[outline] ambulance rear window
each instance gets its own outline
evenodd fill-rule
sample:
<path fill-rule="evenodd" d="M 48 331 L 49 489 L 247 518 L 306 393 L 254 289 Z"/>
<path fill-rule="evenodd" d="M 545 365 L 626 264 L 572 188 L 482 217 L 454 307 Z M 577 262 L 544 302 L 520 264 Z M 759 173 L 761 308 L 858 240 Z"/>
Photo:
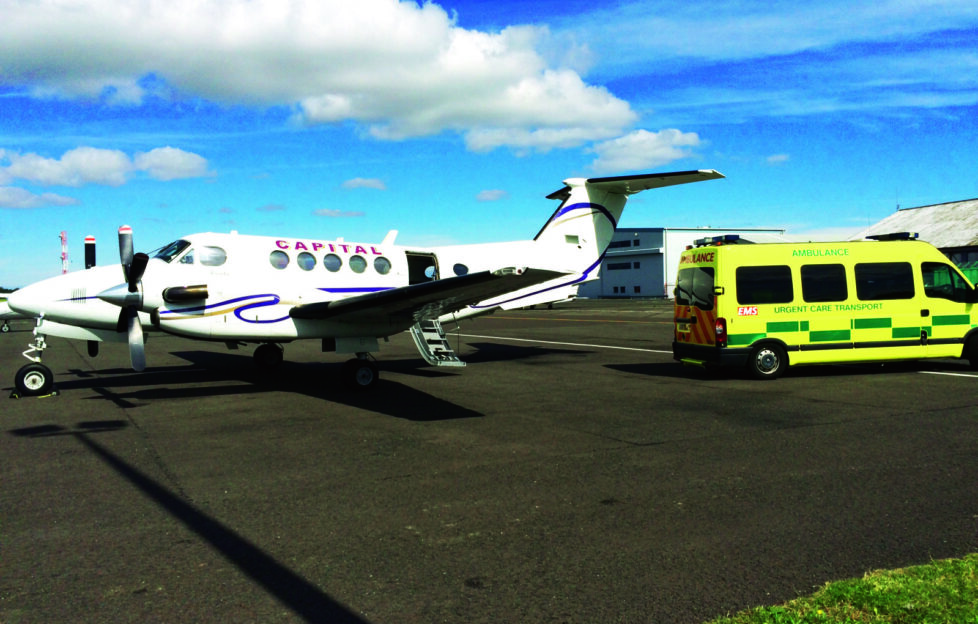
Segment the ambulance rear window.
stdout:
<path fill-rule="evenodd" d="M 692 306 L 705 311 L 712 310 L 714 306 L 714 267 L 690 267 L 679 270 L 675 295 L 675 302 L 679 305 L 685 305 Z"/>
<path fill-rule="evenodd" d="M 736 279 L 737 299 L 739 304 L 746 305 L 789 303 L 794 299 L 790 267 L 786 265 L 778 266 L 750 266 L 738 267 L 736 271 Z"/>

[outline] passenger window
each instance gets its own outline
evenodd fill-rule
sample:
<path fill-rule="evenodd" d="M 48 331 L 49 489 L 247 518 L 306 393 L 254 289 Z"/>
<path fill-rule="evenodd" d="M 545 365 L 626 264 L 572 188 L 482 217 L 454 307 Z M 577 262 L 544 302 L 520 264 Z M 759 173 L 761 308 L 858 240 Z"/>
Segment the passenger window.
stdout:
<path fill-rule="evenodd" d="M 374 260 L 374 267 L 377 272 L 382 275 L 385 275 L 389 273 L 392 267 L 391 262 L 385 257 L 381 256 Z"/>
<path fill-rule="evenodd" d="M 307 252 L 300 252 L 297 257 L 297 264 L 303 271 L 310 271 L 315 267 L 317 262 L 315 256 Z"/>
<path fill-rule="evenodd" d="M 826 265 L 803 265 L 800 270 L 803 300 L 810 303 L 843 301 L 848 298 L 845 270 L 843 264 L 828 264 Z"/>
<path fill-rule="evenodd" d="M 456 276 L 463 276 L 468 274 L 469 268 L 465 264 L 457 263 L 453 267 L 453 271 Z"/>
<path fill-rule="evenodd" d="M 893 262 L 889 263 L 864 263 L 855 265 L 855 276 L 858 300 L 887 300 L 910 299 L 914 297 L 914 285 L 911 264 L 907 262 Z"/>
<path fill-rule="evenodd" d="M 215 267 L 223 265 L 227 259 L 227 254 L 222 248 L 214 246 L 206 246 L 198 249 L 199 260 L 202 265 Z"/>
<path fill-rule="evenodd" d="M 271 252 L 269 259 L 272 266 L 276 269 L 281 270 L 286 268 L 289 263 L 289 256 L 284 252 L 280 250 L 275 250 Z"/>
<path fill-rule="evenodd" d="M 942 263 L 924 262 L 921 266 L 925 296 L 932 298 L 942 298 L 961 303 L 966 303 L 971 289 L 962 277 L 951 266 Z"/>
<path fill-rule="evenodd" d="M 737 299 L 739 304 L 746 305 L 788 303 L 793 300 L 793 288 L 790 267 L 785 266 L 748 266 L 736 268 L 736 279 Z"/>
<path fill-rule="evenodd" d="M 335 272 L 339 271 L 342 266 L 342 261 L 340 257 L 335 254 L 327 254 L 323 259 L 323 263 L 326 269 L 331 272 Z"/>
<path fill-rule="evenodd" d="M 678 305 L 687 305 L 696 307 L 701 310 L 708 311 L 714 309 L 714 269 L 710 267 L 690 267 L 678 271 L 677 286 L 675 290 L 675 300 Z"/>
<path fill-rule="evenodd" d="M 366 260 L 362 256 L 356 255 L 350 257 L 348 263 L 351 269 L 356 273 L 362 273 L 365 271 L 367 264 Z"/>

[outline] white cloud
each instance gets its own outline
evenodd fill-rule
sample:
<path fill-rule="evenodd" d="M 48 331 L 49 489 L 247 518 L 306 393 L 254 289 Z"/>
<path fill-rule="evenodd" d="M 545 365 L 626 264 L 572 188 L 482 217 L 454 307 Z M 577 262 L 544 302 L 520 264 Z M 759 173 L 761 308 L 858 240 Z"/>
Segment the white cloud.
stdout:
<path fill-rule="evenodd" d="M 134 165 L 135 169 L 146 172 L 155 179 L 165 181 L 214 175 L 208 169 L 207 160 L 196 154 L 168 146 L 160 148 L 156 148 L 148 152 L 135 154 Z"/>
<path fill-rule="evenodd" d="M 133 160 L 123 151 L 90 147 L 79 147 L 66 152 L 59 158 L 49 158 L 33 153 L 22 154 L 8 150 L 0 150 L 0 184 L 6 184 L 16 180 L 46 186 L 59 186 L 78 187 L 90 184 L 118 186 L 126 183 L 134 171 L 144 171 L 156 179 L 165 181 L 174 179 L 212 175 L 207 168 L 207 161 L 201 156 L 171 147 L 157 148 L 145 153 L 138 153 Z M 10 164 L 2 166 L 5 161 Z"/>
<path fill-rule="evenodd" d="M 0 209 L 29 209 L 47 206 L 60 206 L 77 205 L 81 203 L 76 199 L 51 193 L 36 194 L 22 188 L 14 187 L 0 187 Z"/>
<path fill-rule="evenodd" d="M 509 194 L 507 191 L 498 189 L 492 189 L 490 190 L 483 190 L 477 194 L 477 201 L 484 202 L 489 202 L 501 200 L 509 198 Z"/>
<path fill-rule="evenodd" d="M 702 144 L 697 133 L 685 133 L 675 129 L 668 129 L 657 132 L 651 132 L 644 130 L 637 130 L 624 136 L 595 145 L 592 151 L 598 155 L 590 167 L 599 172 L 620 172 L 650 169 L 693 155 L 692 149 Z"/>
<path fill-rule="evenodd" d="M 373 178 L 362 178 L 358 177 L 345 181 L 341 185 L 343 189 L 350 189 L 367 188 L 379 190 L 386 190 L 386 185 L 381 179 Z"/>
<path fill-rule="evenodd" d="M 361 211 L 344 211 L 336 209 L 319 209 L 312 212 L 316 216 L 320 216 L 332 218 L 356 218 L 365 216 L 365 213 Z"/>
<path fill-rule="evenodd" d="M 377 138 L 392 140 L 431 135 L 448 130 L 464 134 L 471 148 L 484 150 L 511 145 L 528 150 L 577 145 L 618 135 L 638 118 L 627 103 L 601 87 L 586 84 L 578 72 L 592 62 L 588 48 L 542 27 L 519 26 L 492 33 L 460 28 L 440 5 L 389 0 L 226 0 L 221 2 L 129 0 L 76 0 L 72 2 L 38 2 L 15 0 L 0 5 L 0 82 L 75 97 L 101 97 L 116 103 L 136 102 L 144 95 L 139 80 L 153 74 L 177 91 L 222 103 L 293 106 L 300 121 L 308 124 L 352 121 L 362 124 Z"/>
<path fill-rule="evenodd" d="M 791 156 L 787 154 L 774 154 L 766 158 L 766 162 L 771 165 L 779 165 L 789 161 Z"/>

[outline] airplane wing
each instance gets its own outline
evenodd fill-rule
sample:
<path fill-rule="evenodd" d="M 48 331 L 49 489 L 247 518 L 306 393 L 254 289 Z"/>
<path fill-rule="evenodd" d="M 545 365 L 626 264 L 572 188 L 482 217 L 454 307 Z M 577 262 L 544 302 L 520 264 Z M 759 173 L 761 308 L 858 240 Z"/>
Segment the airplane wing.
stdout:
<path fill-rule="evenodd" d="M 294 319 L 326 320 L 361 323 L 387 322 L 408 327 L 418 321 L 436 318 L 478 302 L 490 299 L 496 296 L 561 277 L 564 273 L 540 269 L 524 269 L 508 268 L 495 271 L 486 271 L 407 286 L 331 301 L 302 304 L 291 308 L 290 315 Z"/>

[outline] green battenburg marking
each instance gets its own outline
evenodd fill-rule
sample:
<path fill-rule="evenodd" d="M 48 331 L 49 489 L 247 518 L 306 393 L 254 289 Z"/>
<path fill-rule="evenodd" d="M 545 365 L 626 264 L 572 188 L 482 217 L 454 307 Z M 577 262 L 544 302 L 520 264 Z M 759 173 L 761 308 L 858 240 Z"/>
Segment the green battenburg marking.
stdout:
<path fill-rule="evenodd" d="M 809 335 L 809 340 L 812 342 L 822 342 L 845 341 L 851 340 L 851 330 L 824 330 L 822 331 L 811 331 Z"/>
<path fill-rule="evenodd" d="M 765 325 L 768 333 L 797 332 L 799 329 L 799 322 L 784 321 L 782 322 L 769 322 Z"/>
<path fill-rule="evenodd" d="M 734 334 L 728 335 L 728 340 L 727 342 L 728 346 L 744 346 L 749 345 L 758 340 L 767 336 L 763 333 L 758 333 L 756 334 Z"/>
<path fill-rule="evenodd" d="M 921 327 L 904 327 L 902 328 L 892 328 L 892 338 L 896 339 L 919 338 L 921 333 Z"/>
<path fill-rule="evenodd" d="M 943 316 L 933 316 L 933 325 L 938 326 L 965 325 L 971 325 L 971 319 L 969 315 L 947 315 Z"/>
<path fill-rule="evenodd" d="M 880 329 L 892 327 L 892 318 L 877 318 L 857 319 L 859 318 L 853 320 L 853 329 Z"/>

